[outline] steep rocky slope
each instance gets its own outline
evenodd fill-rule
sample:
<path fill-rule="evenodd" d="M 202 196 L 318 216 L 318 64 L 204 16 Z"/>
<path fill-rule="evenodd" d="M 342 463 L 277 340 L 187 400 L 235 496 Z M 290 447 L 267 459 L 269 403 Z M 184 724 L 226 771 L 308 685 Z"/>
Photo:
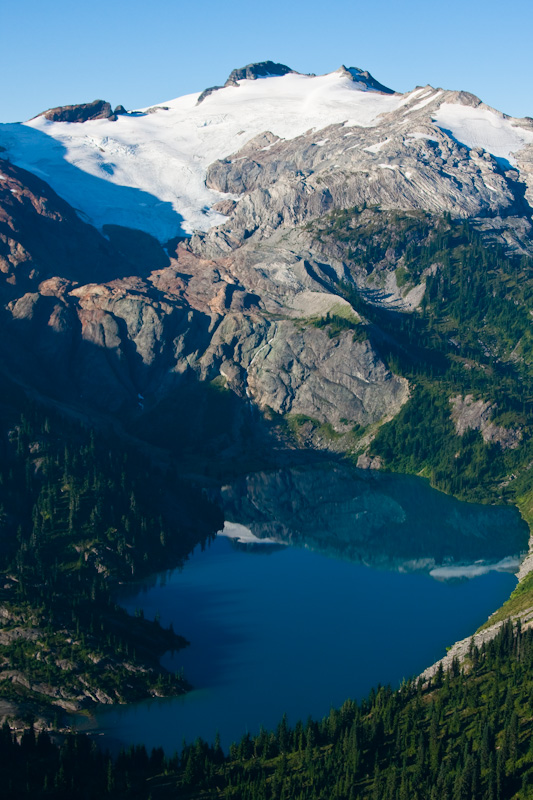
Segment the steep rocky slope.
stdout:
<path fill-rule="evenodd" d="M 119 234 L 128 239 L 127 232 L 108 229 L 107 240 L 84 222 L 43 182 L 7 162 L 2 162 L 2 259 L 5 338 L 3 354 L 13 374 L 53 395 L 109 411 L 124 411 L 134 416 L 191 381 L 220 381 L 248 404 L 249 400 L 280 413 L 299 413 L 338 423 L 341 418 L 367 425 L 398 409 L 407 396 L 405 381 L 392 376 L 366 341 L 355 341 L 351 330 L 332 340 L 325 330 L 300 322 L 307 310 L 289 310 L 285 318 L 273 318 L 260 296 L 253 268 L 240 271 L 232 264 L 205 260 L 181 248 L 170 258 L 151 237 L 136 238 L 128 253 Z M 322 314 L 334 306 L 351 309 L 345 301 L 315 290 L 322 288 L 304 273 L 300 282 L 302 293 Z M 263 280 L 262 293 L 280 294 L 273 278 Z M 139 247 L 145 248 L 139 265 Z"/>
<path fill-rule="evenodd" d="M 267 62 L 234 71 L 223 88 L 175 100 L 161 107 L 120 116 L 111 128 L 107 118 L 74 124 L 59 110 L 52 121 L 43 115 L 24 125 L 0 125 L 3 154 L 1 184 L 4 357 L 12 374 L 45 392 L 137 422 L 156 413 L 169 398 L 189 397 L 188 405 L 173 406 L 203 425 L 213 406 L 197 400 L 203 391 L 217 394 L 213 404 L 230 404 L 233 434 L 245 425 L 287 421 L 301 440 L 340 450 L 367 446 L 377 427 L 396 415 L 410 397 L 409 375 L 395 375 L 383 360 L 383 343 L 389 335 L 354 301 L 353 289 L 364 302 L 409 314 L 424 301 L 427 281 L 441 273 L 439 257 L 417 271 L 412 254 L 430 246 L 440 220 L 468 220 L 487 244 L 498 243 L 509 256 L 532 253 L 531 216 L 533 121 L 508 118 L 467 93 L 422 87 L 400 96 L 355 67 L 319 77 L 299 75 L 283 65 Z M 23 169 L 22 165 L 49 179 L 50 185 Z M 199 228 L 189 240 L 180 234 Z"/>
<path fill-rule="evenodd" d="M 398 208 L 448 209 L 461 216 L 523 214 L 519 199 L 531 191 L 530 149 L 533 145 L 533 122 L 509 118 L 466 93 L 421 87 L 405 94 L 392 93 L 360 70 L 342 67 L 329 75 L 309 76 L 292 72 L 244 80 L 242 70 L 227 86 L 211 94 L 198 105 L 199 95 L 190 95 L 120 117 L 113 124 L 104 119 L 75 124 L 49 121 L 42 115 L 22 125 L 0 125 L 0 143 L 11 160 L 47 179 L 56 191 L 97 225 L 118 224 L 141 229 L 165 241 L 182 232 L 205 231 L 224 220 L 215 208 L 223 193 L 231 189 L 233 201 L 246 191 L 243 215 L 255 189 L 264 191 L 264 199 L 254 195 L 252 206 L 264 217 L 264 204 L 271 207 L 263 224 L 289 224 L 337 206 L 350 207 L 364 200 Z M 272 219 L 277 196 L 283 192 L 287 195 L 280 222 Z M 268 71 L 281 73 L 289 68 L 273 64 Z"/>
<path fill-rule="evenodd" d="M 467 148 L 431 119 L 444 107 L 464 98 L 456 93 L 445 93 L 427 88 L 422 95 L 415 93 L 401 108 L 382 116 L 377 137 L 375 129 L 357 128 L 339 124 L 286 141 L 267 133 L 255 138 L 232 156 L 209 166 L 206 183 L 212 189 L 241 196 L 227 222 L 201 237 L 197 247 L 213 255 L 233 249 L 252 236 L 256 241 L 270 236 L 273 230 L 314 219 L 336 208 L 348 208 L 365 203 L 387 209 L 421 209 L 435 213 L 449 212 L 463 218 L 505 217 L 512 229 L 516 217 L 529 216 L 524 197 L 528 176 L 523 177 L 504 160 L 481 148 Z M 468 97 L 468 103 L 480 106 L 479 101 Z M 524 133 L 533 137 L 532 123 Z M 503 146 L 492 149 L 510 155 Z M 515 133 L 509 124 L 509 138 Z M 473 110 L 471 105 L 465 105 L 465 111 Z M 417 103 L 419 95 L 426 98 Z"/>

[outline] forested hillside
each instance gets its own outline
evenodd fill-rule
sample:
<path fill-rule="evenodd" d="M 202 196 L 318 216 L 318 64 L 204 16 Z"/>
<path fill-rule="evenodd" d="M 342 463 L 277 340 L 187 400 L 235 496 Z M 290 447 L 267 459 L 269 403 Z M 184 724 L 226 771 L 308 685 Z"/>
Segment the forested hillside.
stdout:
<path fill-rule="evenodd" d="M 2 572 L 0 646 L 0 696 L 30 703 L 35 711 L 50 708 L 74 710 L 96 702 L 109 702 L 183 691 L 187 685 L 183 678 L 166 673 L 158 664 L 159 654 L 187 644 L 176 634 L 144 619 L 130 617 L 112 600 L 115 583 L 179 564 L 200 540 L 212 535 L 220 523 L 219 513 L 205 502 L 200 493 L 180 484 L 170 463 L 156 466 L 150 458 L 116 438 L 111 429 L 105 433 L 25 399 L 21 391 L 6 383 L 0 435 L 0 568 Z"/>

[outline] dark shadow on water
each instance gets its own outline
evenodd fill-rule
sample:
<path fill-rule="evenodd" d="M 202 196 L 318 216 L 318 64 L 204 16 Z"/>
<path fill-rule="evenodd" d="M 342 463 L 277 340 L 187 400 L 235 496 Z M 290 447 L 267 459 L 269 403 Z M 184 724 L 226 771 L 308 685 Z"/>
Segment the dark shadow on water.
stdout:
<path fill-rule="evenodd" d="M 172 582 L 162 594 L 155 588 L 149 591 L 131 595 L 131 587 L 128 593 L 130 599 L 118 597 L 119 602 L 132 615 L 138 607 L 143 608 L 144 616 L 152 620 L 161 609 L 161 623 L 165 628 L 171 621 L 176 631 L 190 640 L 191 644 L 182 650 L 165 654 L 161 661 L 164 667 L 176 672 L 183 667 L 185 676 L 193 680 L 195 689 L 211 688 L 225 685 L 230 680 L 234 656 L 246 639 L 231 622 L 235 615 L 235 610 L 243 600 L 243 592 L 229 588 L 222 591 L 213 591 L 203 586 L 187 585 L 181 588 L 179 580 Z"/>

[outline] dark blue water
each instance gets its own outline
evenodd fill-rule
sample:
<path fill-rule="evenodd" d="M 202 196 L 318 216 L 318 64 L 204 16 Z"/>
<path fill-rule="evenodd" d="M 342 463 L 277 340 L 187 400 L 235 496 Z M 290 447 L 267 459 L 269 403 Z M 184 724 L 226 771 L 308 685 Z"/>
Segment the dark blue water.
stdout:
<path fill-rule="evenodd" d="M 224 747 L 247 731 L 276 726 L 285 710 L 292 723 L 309 715 L 320 717 L 349 697 L 361 698 L 377 683 L 398 685 L 402 678 L 417 674 L 444 654 L 446 646 L 471 634 L 509 595 L 517 581 L 510 573 L 492 572 L 461 582 L 438 582 L 426 574 L 380 570 L 314 552 L 302 547 L 262 548 L 252 551 L 238 548 L 226 538 L 218 537 L 210 549 L 196 551 L 181 573 L 177 571 L 147 589 L 125 595 L 120 600 L 131 613 L 142 607 L 147 618 L 160 614 L 162 625 L 172 622 L 175 630 L 193 642 L 188 648 L 164 660 L 165 665 L 183 669 L 195 690 L 183 698 L 148 701 L 135 706 L 103 710 L 97 716 L 99 731 L 126 742 L 165 747 L 168 752 L 180 748 L 183 740 L 192 741 L 198 736 L 211 741 L 219 730 Z"/>

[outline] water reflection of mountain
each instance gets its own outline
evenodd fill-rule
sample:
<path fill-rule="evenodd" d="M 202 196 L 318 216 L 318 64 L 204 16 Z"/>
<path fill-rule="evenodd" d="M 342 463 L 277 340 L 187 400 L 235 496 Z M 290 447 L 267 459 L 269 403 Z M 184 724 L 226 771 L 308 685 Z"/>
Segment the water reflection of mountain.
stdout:
<path fill-rule="evenodd" d="M 253 542 L 242 542 L 236 539 L 232 539 L 231 544 L 233 548 L 242 552 L 251 553 L 255 555 L 268 556 L 272 555 L 286 548 L 286 543 L 282 542 L 277 544 L 269 542 L 263 545 L 260 539 L 257 543 Z"/>
<path fill-rule="evenodd" d="M 249 474 L 220 490 L 225 519 L 244 525 L 259 539 L 267 538 L 320 551 L 325 554 L 386 569 L 430 571 L 441 565 L 474 564 L 480 561 L 493 564 L 527 550 L 528 529 L 515 508 L 463 503 L 432 489 L 426 481 L 419 478 L 364 471 L 337 464 L 322 464 Z"/>

